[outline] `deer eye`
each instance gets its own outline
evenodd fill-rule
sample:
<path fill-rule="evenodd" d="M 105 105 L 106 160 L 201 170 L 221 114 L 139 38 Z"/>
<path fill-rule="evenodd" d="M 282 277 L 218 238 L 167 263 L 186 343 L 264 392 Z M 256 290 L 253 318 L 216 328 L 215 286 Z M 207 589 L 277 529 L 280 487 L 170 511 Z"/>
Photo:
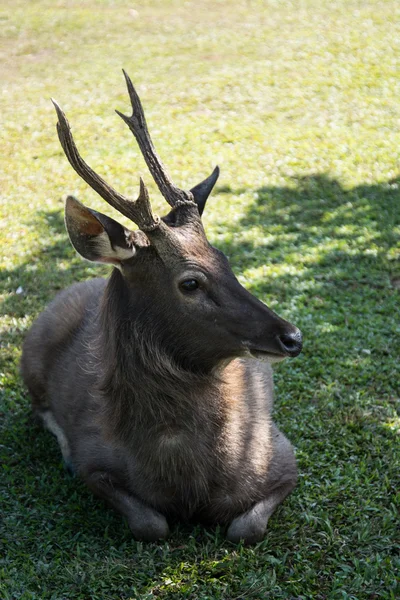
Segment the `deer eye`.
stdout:
<path fill-rule="evenodd" d="M 190 292 L 194 291 L 198 289 L 199 285 L 198 281 L 195 279 L 187 279 L 189 280 L 185 280 L 180 283 L 180 288 L 185 292 Z"/>

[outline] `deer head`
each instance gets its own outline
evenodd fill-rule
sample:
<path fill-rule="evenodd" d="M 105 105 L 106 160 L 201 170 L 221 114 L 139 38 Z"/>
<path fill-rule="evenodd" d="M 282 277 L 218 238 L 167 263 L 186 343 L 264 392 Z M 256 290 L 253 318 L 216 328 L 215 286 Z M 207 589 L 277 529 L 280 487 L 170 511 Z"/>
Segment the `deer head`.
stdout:
<path fill-rule="evenodd" d="M 140 230 L 131 231 L 109 217 L 86 207 L 70 196 L 66 201 L 66 226 L 72 243 L 78 253 L 88 260 L 112 263 L 119 269 L 119 276 L 125 299 L 125 318 L 138 319 L 150 324 L 177 362 L 191 369 L 210 370 L 221 361 L 244 355 L 267 359 L 272 362 L 299 355 L 302 346 L 301 333 L 297 328 L 281 318 L 241 286 L 232 271 L 224 254 L 211 246 L 207 240 L 201 220 L 201 216 L 208 198 L 219 176 L 218 166 L 209 177 L 188 191 L 178 189 L 171 180 L 152 143 L 147 127 L 141 102 L 128 76 L 124 71 L 133 112 L 129 117 L 117 112 L 128 125 L 135 137 L 149 169 L 161 193 L 172 209 L 163 218 L 153 215 L 145 183 L 140 179 L 140 192 L 136 201 L 130 200 L 116 191 L 89 167 L 81 157 L 74 142 L 68 121 L 60 107 L 53 100 L 58 116 L 57 130 L 62 147 L 72 167 L 109 204 L 136 224 Z"/>

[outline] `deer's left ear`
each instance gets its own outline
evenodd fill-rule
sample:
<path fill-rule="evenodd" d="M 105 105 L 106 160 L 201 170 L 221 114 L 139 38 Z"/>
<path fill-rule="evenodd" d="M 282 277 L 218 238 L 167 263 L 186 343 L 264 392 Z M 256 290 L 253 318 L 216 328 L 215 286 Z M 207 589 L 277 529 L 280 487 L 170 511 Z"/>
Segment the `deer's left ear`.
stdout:
<path fill-rule="evenodd" d="M 211 175 L 199 184 L 194 187 L 190 190 L 193 194 L 194 200 L 197 204 L 200 216 L 202 215 L 207 200 L 219 176 L 220 171 L 217 165 Z"/>
<path fill-rule="evenodd" d="M 133 232 L 127 229 L 113 219 L 103 214 L 89 208 L 80 203 L 76 198 L 69 196 L 66 201 L 65 214 L 65 223 L 72 244 L 77 252 L 87 260 L 118 265 L 123 261 L 132 258 L 136 253 L 138 247 L 150 245 L 148 239 L 141 231 Z"/>

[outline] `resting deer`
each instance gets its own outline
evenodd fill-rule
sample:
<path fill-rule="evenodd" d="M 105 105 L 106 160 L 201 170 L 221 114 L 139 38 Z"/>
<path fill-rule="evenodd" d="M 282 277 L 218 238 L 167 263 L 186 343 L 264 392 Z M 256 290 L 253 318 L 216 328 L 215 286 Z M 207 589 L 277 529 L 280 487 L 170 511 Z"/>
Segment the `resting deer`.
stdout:
<path fill-rule="evenodd" d="M 302 344 L 300 331 L 268 308 L 240 285 L 223 254 L 208 243 L 200 217 L 219 174 L 218 166 L 208 178 L 187 192 L 172 183 L 151 141 L 140 100 L 130 80 L 125 73 L 133 114 L 129 117 L 118 113 L 131 129 L 158 188 L 172 209 L 163 218 L 153 215 L 146 186 L 141 179 L 139 199 L 131 201 L 113 189 L 83 161 L 75 145 L 67 118 L 56 103 L 58 137 L 71 166 L 103 199 L 140 228 L 132 232 L 109 217 L 86 207 L 71 196 L 66 201 L 65 222 L 73 246 L 85 259 L 115 265 L 110 278 L 78 283 L 59 294 L 33 325 L 25 341 L 22 362 L 23 377 L 31 395 L 34 410 L 57 438 L 64 458 L 95 493 L 124 515 L 135 538 L 150 541 L 168 536 L 168 520 L 175 518 L 228 525 L 227 536 L 231 541 L 255 542 L 263 538 L 269 517 L 296 485 L 297 471 L 292 446 L 272 421 L 273 385 L 271 363 L 300 354 Z"/>

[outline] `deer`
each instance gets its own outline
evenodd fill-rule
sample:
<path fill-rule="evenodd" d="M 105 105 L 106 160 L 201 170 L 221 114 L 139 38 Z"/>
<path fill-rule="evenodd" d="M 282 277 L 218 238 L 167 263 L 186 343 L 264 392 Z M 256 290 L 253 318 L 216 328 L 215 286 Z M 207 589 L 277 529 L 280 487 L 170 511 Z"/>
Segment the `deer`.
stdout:
<path fill-rule="evenodd" d="M 270 516 L 296 486 L 297 469 L 293 446 L 273 422 L 273 364 L 298 355 L 302 348 L 301 330 L 276 314 L 241 285 L 233 273 L 225 255 L 208 242 L 201 219 L 205 204 L 219 176 L 219 168 L 189 191 L 174 185 L 151 140 L 141 101 L 128 75 L 124 72 L 133 115 L 127 116 L 116 110 L 132 132 L 156 185 L 170 208 L 163 218 L 153 214 L 146 185 L 140 178 L 140 192 L 134 201 L 116 191 L 81 158 L 64 112 L 55 101 L 58 135 L 63 151 L 76 173 L 112 207 L 138 227 L 130 230 L 112 218 L 83 205 L 73 196 L 66 197 L 65 224 L 73 248 L 86 260 L 112 265 L 111 277 L 79 282 L 60 292 L 33 324 L 24 341 L 21 365 L 23 379 L 31 397 L 33 412 L 56 437 L 64 460 L 95 494 L 124 516 L 135 539 L 150 542 L 166 538 L 174 521 L 224 527 L 228 541 L 253 544 L 263 539 Z"/>

